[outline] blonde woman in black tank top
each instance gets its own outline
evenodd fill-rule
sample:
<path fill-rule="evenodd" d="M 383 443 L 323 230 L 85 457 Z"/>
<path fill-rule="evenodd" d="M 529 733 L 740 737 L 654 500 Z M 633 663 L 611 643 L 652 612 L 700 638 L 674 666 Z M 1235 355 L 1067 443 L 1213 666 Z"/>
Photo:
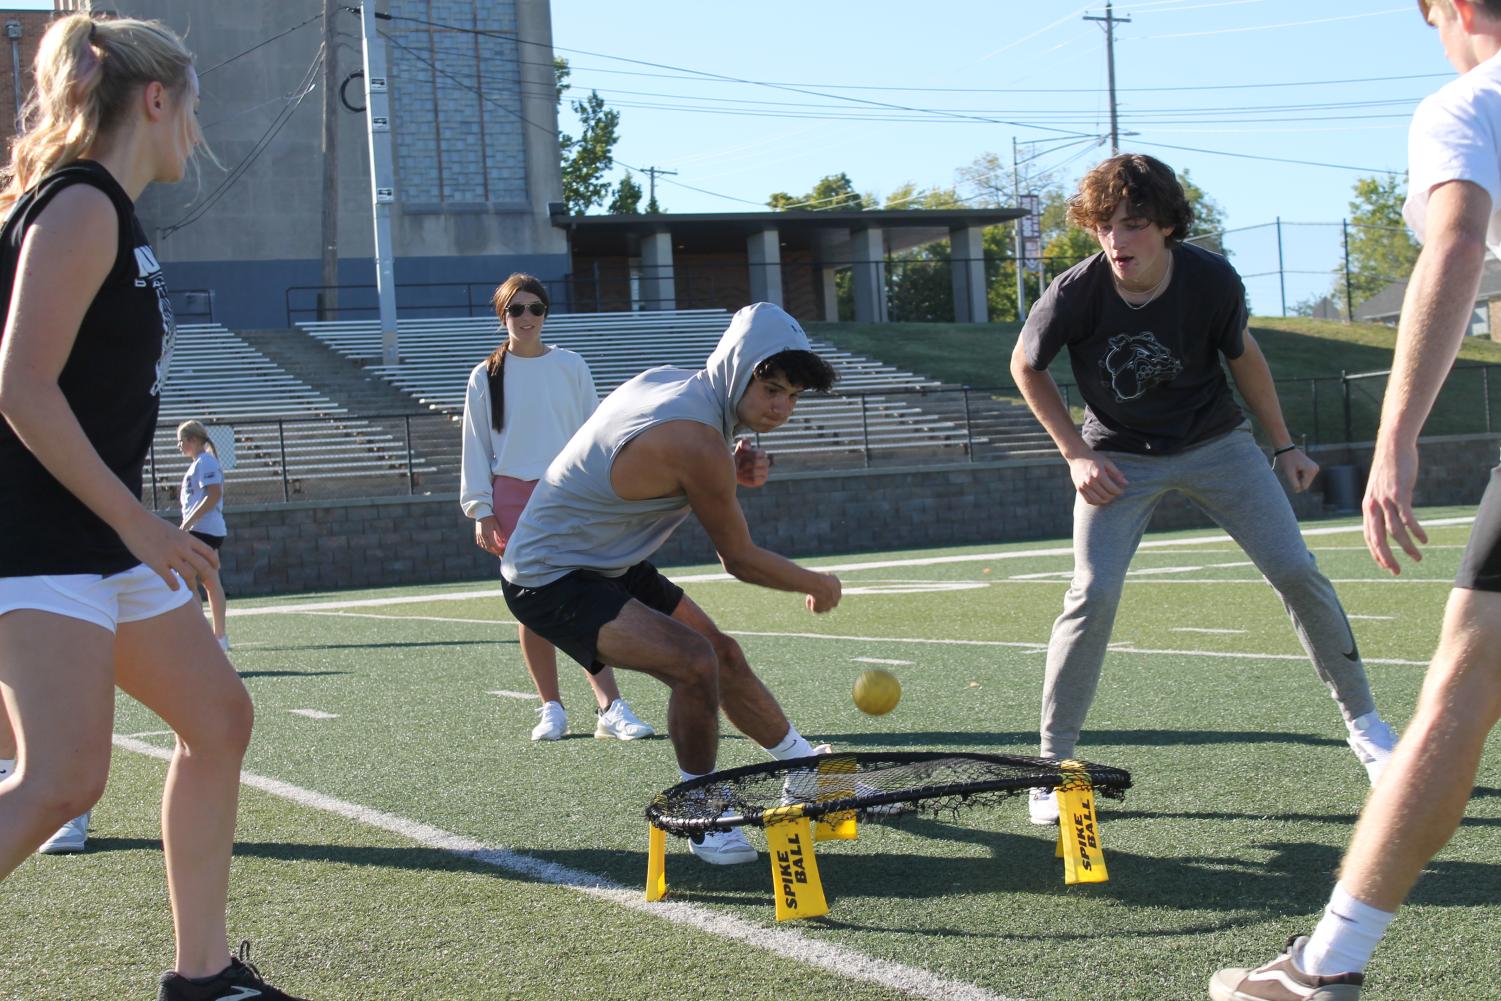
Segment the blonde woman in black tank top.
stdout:
<path fill-rule="evenodd" d="M 9 873 L 61 823 L 92 806 L 102 793 L 109 766 L 116 685 L 162 717 L 178 736 L 164 796 L 162 836 L 176 944 L 175 967 L 161 978 L 158 1001 L 207 1001 L 231 996 L 293 1001 L 228 951 L 225 912 L 241 763 L 252 727 L 251 701 L 191 597 L 187 583 L 217 566 L 214 550 L 148 511 L 140 502 L 142 464 L 153 434 L 175 329 L 160 268 L 134 213 L 133 202 L 150 183 L 178 181 L 200 137 L 195 112 L 199 88 L 191 56 L 172 32 L 154 22 L 73 15 L 54 21 L 39 45 L 30 117 L 0 181 L 0 212 L 6 216 L 0 243 L 0 289 L 7 315 L 0 343 L 0 675 L 17 729 L 19 771 L 0 782 L 0 878 Z"/>

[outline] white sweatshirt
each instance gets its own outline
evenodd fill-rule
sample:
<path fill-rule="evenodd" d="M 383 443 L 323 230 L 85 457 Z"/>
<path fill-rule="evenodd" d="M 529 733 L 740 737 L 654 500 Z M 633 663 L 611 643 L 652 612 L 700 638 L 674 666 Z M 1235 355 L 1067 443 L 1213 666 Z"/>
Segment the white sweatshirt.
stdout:
<path fill-rule="evenodd" d="M 598 405 L 598 396 L 587 364 L 579 354 L 555 346 L 539 357 L 524 357 L 508 353 L 504 364 L 504 431 L 493 430 L 487 363 L 483 361 L 470 372 L 466 393 L 462 433 L 461 506 L 466 516 L 476 520 L 493 515 L 493 478 L 500 475 L 523 480 L 539 480 L 547 466 Z"/>

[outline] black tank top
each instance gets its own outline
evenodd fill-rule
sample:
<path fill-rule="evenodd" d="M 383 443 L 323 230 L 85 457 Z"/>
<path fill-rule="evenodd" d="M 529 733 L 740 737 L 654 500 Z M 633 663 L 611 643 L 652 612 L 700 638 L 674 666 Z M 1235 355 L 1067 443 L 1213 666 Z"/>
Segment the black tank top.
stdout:
<path fill-rule="evenodd" d="M 103 166 L 91 161 L 78 161 L 51 174 L 14 203 L 0 233 L 0 299 L 7 317 L 21 248 L 27 230 L 57 193 L 74 184 L 87 184 L 104 192 L 115 206 L 119 221 L 116 261 L 85 314 L 58 383 L 86 435 L 107 466 L 139 497 L 142 489 L 142 473 L 157 421 L 161 387 L 170 361 L 175 329 L 162 272 L 135 214 L 132 200 Z M 62 486 L 17 438 L 7 422 L 0 420 L 0 577 L 86 573 L 109 575 L 129 569 L 139 563 L 112 529 Z"/>

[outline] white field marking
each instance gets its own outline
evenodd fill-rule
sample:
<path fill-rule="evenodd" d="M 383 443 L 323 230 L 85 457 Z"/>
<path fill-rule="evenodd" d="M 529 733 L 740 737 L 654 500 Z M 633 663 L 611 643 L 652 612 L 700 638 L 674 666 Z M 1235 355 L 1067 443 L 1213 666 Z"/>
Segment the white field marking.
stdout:
<path fill-rule="evenodd" d="M 490 690 L 486 694 L 516 699 L 535 701 L 540 697 L 534 693 L 529 693 L 507 690 Z"/>
<path fill-rule="evenodd" d="M 906 583 L 902 584 L 891 583 L 845 586 L 842 590 L 842 596 L 857 595 L 888 595 L 951 592 L 988 588 L 990 583 L 985 581 L 934 581 Z"/>
<path fill-rule="evenodd" d="M 490 590 L 402 596 L 334 601 L 296 603 L 245 608 L 241 607 L 229 608 L 226 613 L 233 616 L 242 616 L 361 607 L 377 607 L 406 604 L 491 598 L 502 600 L 498 585 Z"/>
<path fill-rule="evenodd" d="M 1236 635 L 1244 634 L 1246 630 L 1239 629 L 1223 628 L 1193 627 L 1175 627 L 1170 630 L 1174 632 L 1187 633 L 1213 634 Z"/>
<path fill-rule="evenodd" d="M 449 593 L 261 606 L 252 608 L 236 607 L 228 609 L 228 615 L 261 615 L 303 611 L 385 606 L 442 601 L 454 601 L 500 597 L 498 585 L 491 589 Z M 1020 559 L 1044 556 L 1072 555 L 1071 545 L 1038 549 L 879 561 L 809 566 L 821 572 L 845 572 L 858 570 L 924 566 Z M 1146 540 L 1137 549 L 1181 548 L 1199 545 L 1234 542 L 1228 535 L 1217 534 L 1172 540 Z M 1301 534 L 1305 537 L 1363 532 L 1363 524 L 1302 529 Z M 695 575 L 673 576 L 677 583 L 731 581 L 736 578 L 724 573 L 705 573 Z M 1425 527 L 1443 527 L 1473 523 L 1473 515 L 1430 520 Z"/>
<path fill-rule="evenodd" d="M 131 739 L 158 736 L 168 736 L 175 735 L 175 732 L 171 730 L 161 730 L 159 731 L 146 731 L 128 735 Z"/>
<path fill-rule="evenodd" d="M 320 720 L 337 719 L 338 715 L 311 709 L 293 709 L 288 711 L 292 714 L 303 716 L 311 719 Z"/>
<path fill-rule="evenodd" d="M 305 611 L 298 609 L 290 609 L 287 614 L 303 614 L 330 617 L 343 617 L 397 621 L 429 621 L 451 623 L 462 623 L 488 625 L 515 625 L 514 620 L 504 619 L 475 619 L 469 618 L 395 614 L 391 615 L 337 611 Z"/>
<path fill-rule="evenodd" d="M 791 959 L 841 976 L 861 980 L 934 1001 L 1017 1001 L 972 984 L 943 977 L 926 970 L 873 957 L 810 938 L 795 930 L 761 925 L 698 905 L 678 902 L 646 902 L 640 887 L 628 887 L 584 870 L 536 859 L 520 852 L 485 844 L 429 825 L 248 772 L 240 772 L 241 783 L 306 808 L 340 816 L 358 824 L 395 834 L 425 847 L 507 871 L 535 881 L 567 888 L 601 901 L 767 951 L 779 961 Z M 115 747 L 168 762 L 173 752 L 115 734 Z"/>
<path fill-rule="evenodd" d="M 776 638 L 807 639 L 880 644 L 945 645 L 1014 649 L 1024 652 L 1034 652 L 1038 649 L 1047 649 L 1036 642 L 924 638 L 892 636 L 867 636 L 788 632 L 729 630 L 734 636 L 752 636 Z M 1108 644 L 1108 648 L 1112 653 L 1151 655 L 1168 655 L 1189 657 L 1307 661 L 1307 654 L 1290 654 L 1183 650 L 1138 648 L 1129 642 Z M 1363 658 L 1365 664 L 1427 667 L 1428 662 L 1396 658 Z"/>
<path fill-rule="evenodd" d="M 1393 621 L 1395 616 L 1360 614 L 1347 614 L 1347 618 L 1354 620 L 1385 621 Z"/>
<path fill-rule="evenodd" d="M 1313 546 L 1307 547 L 1312 551 L 1344 551 L 1367 552 L 1369 548 L 1360 544 L 1359 546 Z M 1424 544 L 1420 547 L 1425 551 L 1439 549 L 1448 549 L 1459 550 L 1467 548 L 1467 544 Z"/>
<path fill-rule="evenodd" d="M 866 657 L 854 657 L 850 660 L 854 662 L 874 664 L 894 666 L 911 666 L 914 662 L 905 660 L 889 659 Z"/>

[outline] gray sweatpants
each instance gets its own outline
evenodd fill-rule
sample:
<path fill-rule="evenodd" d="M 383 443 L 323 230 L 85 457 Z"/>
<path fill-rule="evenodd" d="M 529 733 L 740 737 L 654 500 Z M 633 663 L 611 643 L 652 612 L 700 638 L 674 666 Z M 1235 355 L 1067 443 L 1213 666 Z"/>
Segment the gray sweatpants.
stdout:
<path fill-rule="evenodd" d="M 1174 456 L 1147 456 L 1117 452 L 1107 453 L 1129 481 L 1124 494 L 1105 506 L 1093 506 L 1076 496 L 1074 515 L 1074 575 L 1049 641 L 1041 720 L 1041 755 L 1048 757 L 1072 757 L 1087 712 L 1095 696 L 1127 569 L 1157 504 L 1167 492 L 1177 490 L 1203 509 L 1238 543 L 1282 599 L 1299 640 L 1347 722 L 1375 709 L 1371 691 L 1347 618 L 1332 587 L 1305 546 L 1289 501 L 1246 425 Z"/>

